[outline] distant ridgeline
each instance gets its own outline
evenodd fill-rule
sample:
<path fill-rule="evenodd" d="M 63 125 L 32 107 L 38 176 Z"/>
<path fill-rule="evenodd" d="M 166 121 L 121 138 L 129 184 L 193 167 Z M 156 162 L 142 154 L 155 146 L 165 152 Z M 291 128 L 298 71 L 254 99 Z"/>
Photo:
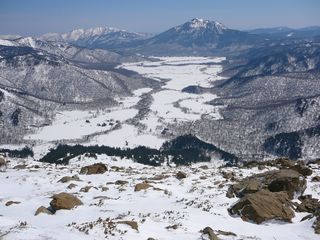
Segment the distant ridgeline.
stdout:
<path fill-rule="evenodd" d="M 40 161 L 44 162 L 60 164 L 68 164 L 69 160 L 83 154 L 89 154 L 89 156 L 95 156 L 95 154 L 105 154 L 105 155 L 131 159 L 136 162 L 147 165 L 158 166 L 164 163 L 174 163 L 177 165 L 187 165 L 198 162 L 209 162 L 213 156 L 215 156 L 226 161 L 228 165 L 236 165 L 238 161 L 237 157 L 218 148 L 211 144 L 206 143 L 191 135 L 185 135 L 164 143 L 160 150 L 141 146 L 131 149 L 124 149 L 105 146 L 88 146 L 76 145 L 72 146 L 68 145 L 60 145 L 56 148 L 49 151 L 45 156 L 40 159 Z"/>

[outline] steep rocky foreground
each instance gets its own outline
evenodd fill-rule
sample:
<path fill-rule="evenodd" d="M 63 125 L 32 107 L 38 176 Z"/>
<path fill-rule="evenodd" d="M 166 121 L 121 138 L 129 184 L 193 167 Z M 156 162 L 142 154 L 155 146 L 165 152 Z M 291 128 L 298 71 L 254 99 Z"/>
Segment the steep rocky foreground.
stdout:
<path fill-rule="evenodd" d="M 319 161 L 306 166 L 300 162 L 293 162 L 283 159 L 261 163 L 252 162 L 240 167 L 225 167 L 219 162 L 203 163 L 180 167 L 168 166 L 151 167 L 127 160 L 92 154 L 85 154 L 70 160 L 69 165 L 57 165 L 38 162 L 31 159 L 1 159 L 0 186 L 1 190 L 0 205 L 0 239 L 169 239 L 316 239 L 320 237 L 314 233 L 319 233 L 319 216 L 320 176 Z"/>

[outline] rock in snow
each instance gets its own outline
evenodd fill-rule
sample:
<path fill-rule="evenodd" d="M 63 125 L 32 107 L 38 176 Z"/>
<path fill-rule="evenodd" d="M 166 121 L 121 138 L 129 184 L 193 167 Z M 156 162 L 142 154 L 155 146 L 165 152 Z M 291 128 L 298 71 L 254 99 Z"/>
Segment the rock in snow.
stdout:
<path fill-rule="evenodd" d="M 66 193 L 62 192 L 64 193 L 55 194 L 52 198 L 54 199 L 50 202 L 50 205 L 55 211 L 58 210 L 64 209 L 69 210 L 75 207 L 83 204 L 80 199 L 70 194 Z"/>
<path fill-rule="evenodd" d="M 86 166 L 81 168 L 80 173 L 81 174 L 86 174 L 88 175 L 93 174 L 101 174 L 105 173 L 108 169 L 106 165 L 102 163 L 97 163 L 92 165 Z"/>
<path fill-rule="evenodd" d="M 259 224 L 267 220 L 271 220 L 273 219 L 286 221 L 290 222 L 295 215 L 291 207 L 292 205 L 286 192 L 271 192 L 267 190 L 262 190 L 253 194 L 249 194 L 242 198 L 235 204 L 229 209 L 230 214 L 236 214 L 240 215 L 243 220 L 248 221 L 252 221 Z"/>

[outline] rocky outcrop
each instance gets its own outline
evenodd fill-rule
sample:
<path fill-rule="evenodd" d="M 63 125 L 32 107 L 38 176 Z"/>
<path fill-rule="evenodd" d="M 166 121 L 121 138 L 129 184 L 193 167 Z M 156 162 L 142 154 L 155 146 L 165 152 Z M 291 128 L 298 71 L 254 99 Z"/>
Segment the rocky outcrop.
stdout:
<path fill-rule="evenodd" d="M 153 186 L 145 182 L 141 183 L 139 183 L 135 185 L 134 191 L 137 192 L 143 190 L 145 190 L 149 188 L 153 187 Z"/>
<path fill-rule="evenodd" d="M 80 181 L 80 179 L 78 175 L 75 175 L 71 177 L 69 176 L 62 177 L 58 182 L 65 183 L 72 181 Z"/>
<path fill-rule="evenodd" d="M 209 240 L 219 240 L 218 236 L 216 235 L 211 227 L 205 227 L 202 231 L 203 234 L 208 236 Z"/>
<path fill-rule="evenodd" d="M 187 174 L 181 171 L 180 171 L 176 174 L 176 178 L 180 180 L 181 180 L 187 177 Z"/>
<path fill-rule="evenodd" d="M 35 215 L 36 216 L 42 213 L 50 215 L 54 214 L 49 210 L 49 209 L 43 206 L 40 207 L 36 210 Z"/>
<path fill-rule="evenodd" d="M 117 180 L 115 183 L 115 185 L 122 185 L 120 186 L 128 184 L 129 182 L 125 180 Z"/>
<path fill-rule="evenodd" d="M 6 202 L 5 206 L 9 206 L 17 204 L 18 204 L 22 203 L 18 201 L 10 201 Z"/>
<path fill-rule="evenodd" d="M 89 190 L 93 187 L 91 186 L 84 186 L 86 187 L 82 187 L 80 190 L 80 192 L 86 192 L 84 193 L 91 191 Z"/>
<path fill-rule="evenodd" d="M 320 201 L 317 199 L 311 197 L 313 196 L 309 195 L 307 195 L 299 197 L 299 200 L 302 201 L 298 204 L 296 204 L 296 211 L 299 212 L 307 212 L 312 214 L 308 215 L 301 220 L 302 221 L 308 219 L 316 218 L 313 224 L 313 228 L 315 229 L 315 233 L 318 234 L 320 234 Z"/>
<path fill-rule="evenodd" d="M 81 168 L 80 173 L 81 174 L 85 174 L 89 175 L 94 174 L 101 174 L 105 173 L 108 169 L 106 165 L 102 163 L 97 163 L 92 165 L 86 166 Z"/>
<path fill-rule="evenodd" d="M 300 199 L 301 203 L 297 204 L 296 209 L 297 212 L 307 212 L 315 214 L 318 209 L 320 210 L 320 203 L 318 199 L 312 198 L 312 196 L 310 195 L 307 195 L 299 197 L 299 201 Z"/>
<path fill-rule="evenodd" d="M 279 220 L 290 222 L 295 215 L 291 207 L 292 205 L 286 192 L 271 192 L 267 190 L 261 190 L 252 194 L 248 194 L 242 198 L 228 210 L 231 215 L 235 214 L 241 216 L 242 219 L 246 221 L 252 221 L 259 224 L 265 221 L 274 219 Z"/>
<path fill-rule="evenodd" d="M 118 221 L 117 224 L 124 224 L 129 226 L 133 229 L 137 231 L 139 231 L 138 228 L 138 223 L 135 221 Z"/>
<path fill-rule="evenodd" d="M 293 198 L 296 193 L 298 196 L 302 195 L 306 188 L 306 181 L 304 177 L 297 172 L 293 170 L 280 170 L 280 171 L 273 173 L 266 174 L 265 178 L 268 185 L 268 189 L 272 192 L 278 192 L 283 191 L 287 192 L 288 195 L 290 199 L 294 199 Z"/>
<path fill-rule="evenodd" d="M 253 193 L 263 189 L 267 189 L 272 192 L 278 192 L 285 191 L 288 195 L 290 199 L 294 199 L 293 198 L 295 194 L 302 195 L 306 187 L 306 181 L 304 177 L 298 172 L 294 170 L 290 169 L 281 169 L 283 170 L 270 171 L 263 173 L 254 175 L 249 177 L 242 180 L 237 183 L 230 186 L 227 193 L 227 197 L 232 197 L 236 196 L 238 197 L 242 197 L 249 193 Z"/>
<path fill-rule="evenodd" d="M 62 192 L 64 193 L 55 194 L 52 198 L 54 199 L 50 202 L 50 205 L 55 211 L 58 210 L 64 209 L 69 210 L 75 207 L 83 204 L 80 199 L 70 194 L 66 193 Z"/>
<path fill-rule="evenodd" d="M 308 176 L 312 175 L 312 170 L 308 167 L 302 162 L 299 162 L 299 163 L 289 168 L 298 172 L 302 175 L 304 176 Z"/>

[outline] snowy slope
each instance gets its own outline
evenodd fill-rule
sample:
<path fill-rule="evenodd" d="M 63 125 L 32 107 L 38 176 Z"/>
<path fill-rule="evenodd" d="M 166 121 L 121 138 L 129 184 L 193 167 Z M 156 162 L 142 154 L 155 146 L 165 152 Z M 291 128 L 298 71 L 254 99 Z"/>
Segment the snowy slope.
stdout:
<path fill-rule="evenodd" d="M 222 177 L 222 170 L 218 168 L 218 163 L 207 163 L 208 169 L 200 168 L 199 164 L 187 167 L 171 168 L 167 166 L 159 167 L 151 167 L 134 163 L 129 160 L 123 160 L 100 156 L 96 159 L 83 156 L 79 159 L 73 159 L 68 166 L 59 166 L 36 162 L 31 160 L 22 160 L 12 159 L 6 172 L 0 172 L 0 186 L 1 190 L 0 207 L 0 233 L 3 240 L 16 239 L 58 239 L 128 239 L 147 239 L 151 237 L 160 240 L 183 240 L 207 239 L 199 231 L 206 227 L 211 227 L 216 231 L 220 230 L 234 233 L 236 236 L 217 235 L 222 239 L 247 239 L 269 239 L 312 240 L 319 239 L 311 227 L 313 220 L 299 221 L 309 213 L 296 213 L 292 223 L 275 221 L 269 221 L 259 225 L 244 221 L 239 217 L 233 217 L 229 215 L 227 210 L 237 199 L 230 199 L 225 196 L 230 182 Z M 72 210 L 58 210 L 55 215 L 42 214 L 34 216 L 36 209 L 41 206 L 48 207 L 52 195 L 61 192 L 67 192 L 77 196 L 84 204 Z M 80 168 L 95 162 L 102 162 L 108 165 L 109 169 L 106 173 L 99 175 L 79 175 L 81 181 L 74 181 L 67 183 L 58 182 L 62 177 L 79 174 Z M 227 172 L 235 172 L 237 177 L 241 178 L 260 171 L 256 168 L 249 169 L 223 168 Z M 319 184 L 310 182 L 311 176 L 308 180 L 308 187 L 305 193 L 320 198 Z M 147 178 L 152 187 L 135 193 L 134 186 Z M 113 223 L 124 221 L 136 221 L 138 225 L 138 231 L 126 225 Z M 180 170 L 187 174 L 187 178 L 179 181 L 174 175 Z M 20 203 L 4 206 L 8 201 L 15 201 Z M 81 191 L 80 188 L 91 186 L 88 192 Z M 77 185 L 71 189 L 66 188 L 71 182 Z M 117 180 L 128 181 L 121 184 L 115 184 Z M 12 168 L 20 164 L 20 170 Z M 316 168 L 313 176 L 320 173 Z M 110 224 L 103 225 L 104 221 Z M 265 171 L 272 168 L 268 167 Z"/>

